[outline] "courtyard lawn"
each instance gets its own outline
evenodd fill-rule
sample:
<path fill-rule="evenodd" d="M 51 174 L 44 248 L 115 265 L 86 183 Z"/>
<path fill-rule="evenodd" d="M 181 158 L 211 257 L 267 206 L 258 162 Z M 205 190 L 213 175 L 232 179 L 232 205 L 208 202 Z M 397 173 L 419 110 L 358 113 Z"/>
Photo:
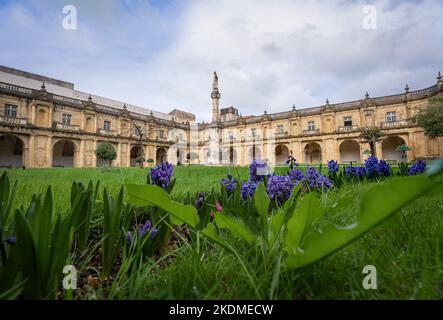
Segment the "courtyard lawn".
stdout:
<path fill-rule="evenodd" d="M 229 248 L 217 245 L 208 238 L 194 235 L 188 226 L 176 226 L 166 240 L 165 252 L 152 254 L 134 264 L 130 254 L 132 247 L 123 246 L 122 252 L 116 254 L 116 261 L 107 275 L 101 256 L 106 248 L 106 237 L 101 236 L 106 228 L 106 201 L 103 191 L 106 187 L 115 198 L 122 186 L 130 184 L 146 185 L 149 168 L 104 168 L 88 169 L 67 168 L 25 169 L 0 170 L 0 175 L 7 172 L 11 182 L 17 181 L 17 191 L 12 208 L 28 208 L 34 194 L 45 194 L 48 184 L 52 186 L 55 208 L 67 218 L 71 209 L 71 188 L 74 181 L 84 183 L 100 181 L 97 203 L 97 211 L 91 215 L 91 228 L 87 245 L 82 249 L 78 233 L 68 260 L 79 269 L 79 289 L 73 292 L 59 288 L 57 299 L 300 299 L 443 299 L 442 247 L 443 243 L 443 194 L 435 190 L 425 197 L 411 203 L 367 234 L 324 259 L 306 267 L 293 269 L 284 266 L 284 256 L 278 246 L 274 248 L 254 245 L 242 240 L 242 228 L 238 226 L 219 234 L 227 241 Z M 194 204 L 195 195 L 202 191 L 208 194 L 214 189 L 220 200 L 220 180 L 231 173 L 239 180 L 248 180 L 249 168 L 210 167 L 198 166 L 179 166 L 174 168 L 176 183 L 171 195 L 174 200 Z M 345 183 L 329 192 L 316 193 L 319 205 L 332 208 L 340 206 L 340 211 L 326 213 L 325 218 L 339 225 L 351 225 L 358 220 L 359 202 L 365 193 L 380 182 L 364 182 Z M 124 212 L 136 216 L 135 221 L 122 222 L 124 231 L 133 230 L 147 215 L 151 219 L 156 213 L 150 209 L 137 210 Z M 362 283 L 365 276 L 362 272 L 366 265 L 374 265 L 377 271 L 377 289 L 364 289 Z M 0 298 L 21 297 L 23 293 L 18 289 L 15 297 L 14 290 L 2 292 L 0 286 Z M 283 167 L 276 170 L 277 174 L 286 174 L 289 168 Z M 376 204 L 382 206 L 395 199 L 387 198 Z M 122 201 L 127 201 L 127 188 Z M 436 176 L 437 181 L 443 181 L 442 176 Z M 327 166 L 321 170 L 327 173 Z"/>
<path fill-rule="evenodd" d="M 106 186 L 113 194 L 118 192 L 122 185 L 127 184 L 145 184 L 149 168 L 114 168 L 105 167 L 101 168 L 59 168 L 37 169 L 0 169 L 0 175 L 7 171 L 12 181 L 18 180 L 18 187 L 14 207 L 18 207 L 24 204 L 29 204 L 33 194 L 45 192 L 49 184 L 53 187 L 56 206 L 61 210 L 66 209 L 65 205 L 69 205 L 71 188 L 73 181 L 82 182 L 86 184 L 90 181 L 95 182 L 100 181 L 102 187 Z M 197 166 L 177 166 L 174 170 L 174 175 L 177 180 L 172 196 L 177 199 L 181 199 L 187 192 L 194 193 L 201 191 L 210 190 L 214 187 L 218 187 L 220 179 L 226 176 L 227 172 L 231 172 L 246 180 L 248 176 L 248 167 L 219 167 Z M 276 168 L 276 172 L 287 171 L 287 167 Z"/>

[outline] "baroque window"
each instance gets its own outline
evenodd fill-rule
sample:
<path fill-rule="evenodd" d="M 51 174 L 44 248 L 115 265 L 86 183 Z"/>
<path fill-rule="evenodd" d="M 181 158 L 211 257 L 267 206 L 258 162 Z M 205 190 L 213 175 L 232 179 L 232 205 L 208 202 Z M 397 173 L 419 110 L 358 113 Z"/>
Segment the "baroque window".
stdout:
<path fill-rule="evenodd" d="M 394 112 L 387 112 L 386 115 L 386 121 L 389 122 L 393 122 L 397 121 L 397 118 L 395 110 Z"/>
<path fill-rule="evenodd" d="M 110 131 L 111 129 L 111 122 L 109 121 L 104 121 L 103 125 L 103 129 L 107 131 Z"/>
<path fill-rule="evenodd" d="M 69 125 L 71 124 L 72 116 L 71 114 L 62 114 L 62 124 Z"/>
<path fill-rule="evenodd" d="M 316 130 L 315 126 L 315 122 L 313 121 L 309 121 L 308 124 L 308 131 L 314 131 Z"/>
<path fill-rule="evenodd" d="M 17 107 L 16 105 L 6 104 L 5 107 L 5 117 L 14 118 L 18 117 L 17 116 Z"/>

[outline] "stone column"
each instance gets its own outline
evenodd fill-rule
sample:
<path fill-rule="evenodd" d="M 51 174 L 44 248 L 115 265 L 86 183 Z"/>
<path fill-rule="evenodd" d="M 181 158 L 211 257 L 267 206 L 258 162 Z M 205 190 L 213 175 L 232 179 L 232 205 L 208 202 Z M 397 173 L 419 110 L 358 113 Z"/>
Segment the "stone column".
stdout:
<path fill-rule="evenodd" d="M 79 145 L 79 149 L 77 153 L 77 162 L 76 166 L 79 167 L 84 167 L 85 165 L 84 161 L 85 153 L 85 143 L 83 139 L 81 139 Z"/>
<path fill-rule="evenodd" d="M 34 135 L 30 135 L 29 137 L 27 146 L 24 148 L 23 153 L 23 164 L 28 168 L 33 167 L 35 166 L 34 161 L 35 148 L 34 143 Z"/>
<path fill-rule="evenodd" d="M 96 153 L 97 145 L 97 140 L 93 140 L 92 143 L 92 147 L 93 151 L 92 156 L 92 167 L 97 167 L 97 157 Z"/>
<path fill-rule="evenodd" d="M 52 167 L 53 161 L 53 152 L 52 137 L 50 136 L 47 137 L 46 148 L 46 167 Z"/>

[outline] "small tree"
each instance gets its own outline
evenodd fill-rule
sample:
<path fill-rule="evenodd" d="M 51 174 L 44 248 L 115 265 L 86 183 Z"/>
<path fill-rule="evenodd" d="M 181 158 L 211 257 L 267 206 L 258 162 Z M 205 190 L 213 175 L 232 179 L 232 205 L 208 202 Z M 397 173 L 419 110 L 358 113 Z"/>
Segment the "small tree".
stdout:
<path fill-rule="evenodd" d="M 110 143 L 104 142 L 98 145 L 95 153 L 100 159 L 105 160 L 108 164 L 110 166 L 112 161 L 115 160 L 117 155 L 115 149 Z"/>
<path fill-rule="evenodd" d="M 434 138 L 436 137 L 443 136 L 443 96 L 438 96 L 430 99 L 429 101 L 429 105 L 427 108 L 421 109 L 419 111 L 412 119 L 412 121 L 425 130 L 425 134 L 430 138 Z"/>
<path fill-rule="evenodd" d="M 372 128 L 368 128 L 364 129 L 360 136 L 361 139 L 362 137 L 363 142 L 368 143 L 370 147 L 370 152 L 371 156 L 375 157 L 376 155 L 376 142 L 380 141 L 384 134 L 383 133 L 381 129 L 382 128 L 374 127 Z"/>

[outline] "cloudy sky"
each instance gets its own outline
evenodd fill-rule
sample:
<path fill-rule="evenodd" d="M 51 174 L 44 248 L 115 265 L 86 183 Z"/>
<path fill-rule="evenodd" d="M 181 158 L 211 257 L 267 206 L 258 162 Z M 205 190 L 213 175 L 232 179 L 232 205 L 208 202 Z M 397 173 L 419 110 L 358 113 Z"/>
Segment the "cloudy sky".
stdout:
<path fill-rule="evenodd" d="M 0 0 L 0 64 L 76 83 L 76 89 L 165 112 L 178 108 L 195 113 L 199 121 L 210 119 L 212 72 L 216 70 L 219 75 L 222 106 L 236 106 L 243 115 L 290 110 L 293 104 L 300 108 L 322 105 L 327 97 L 332 103 L 361 99 L 367 90 L 373 96 L 401 93 L 406 83 L 413 89 L 425 88 L 436 83 L 437 70 L 443 70 L 443 0 L 408 1 L 284 0 L 279 1 L 257 0 L 228 0 L 224 1 L 200 0 L 68 0 Z M 77 30 L 63 29 L 63 6 L 73 4 L 77 10 Z M 376 9 L 376 29 L 365 28 L 372 20 L 365 8 L 369 4 Z"/>

